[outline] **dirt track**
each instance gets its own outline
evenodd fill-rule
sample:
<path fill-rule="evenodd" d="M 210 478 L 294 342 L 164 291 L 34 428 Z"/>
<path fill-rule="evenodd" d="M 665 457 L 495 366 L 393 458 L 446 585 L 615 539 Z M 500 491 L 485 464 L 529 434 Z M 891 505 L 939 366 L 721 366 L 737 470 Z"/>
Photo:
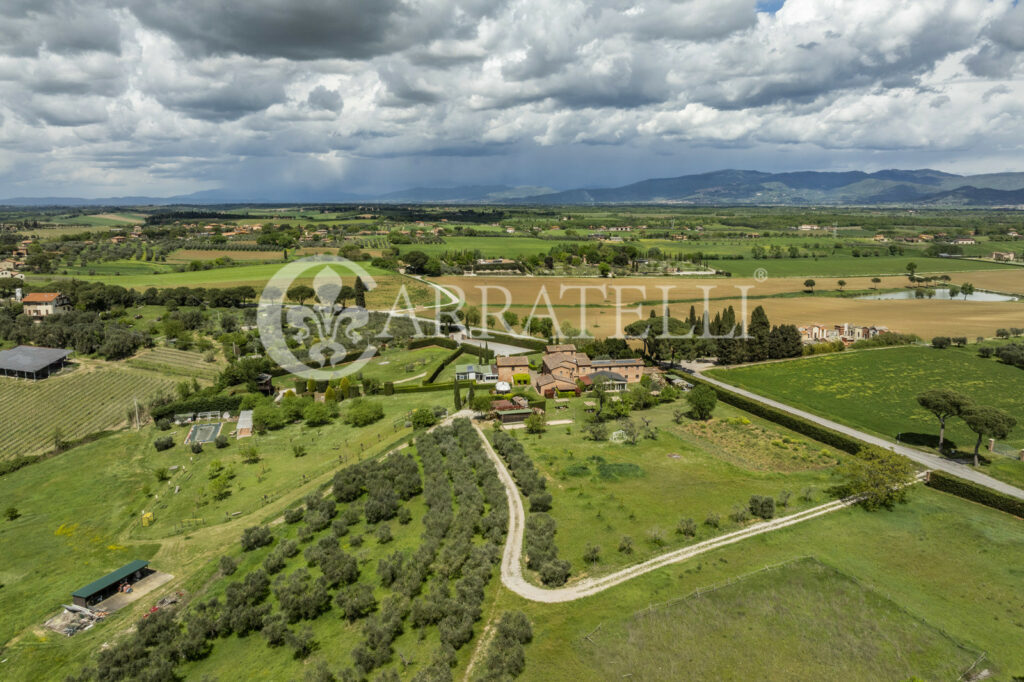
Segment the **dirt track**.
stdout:
<path fill-rule="evenodd" d="M 754 524 L 742 529 L 655 557 L 649 560 L 602 577 L 585 579 L 567 587 L 551 589 L 536 586 L 526 581 L 522 572 L 522 552 L 525 523 L 525 510 L 517 487 L 504 463 L 491 446 L 479 426 L 474 425 L 505 487 L 509 508 L 509 527 L 501 564 L 501 578 L 504 585 L 513 592 L 532 601 L 547 603 L 557 603 L 577 600 L 600 592 L 631 579 L 670 564 L 682 561 L 711 550 L 740 541 L 749 537 L 793 525 L 849 506 L 853 500 L 835 501 L 794 514 Z"/>

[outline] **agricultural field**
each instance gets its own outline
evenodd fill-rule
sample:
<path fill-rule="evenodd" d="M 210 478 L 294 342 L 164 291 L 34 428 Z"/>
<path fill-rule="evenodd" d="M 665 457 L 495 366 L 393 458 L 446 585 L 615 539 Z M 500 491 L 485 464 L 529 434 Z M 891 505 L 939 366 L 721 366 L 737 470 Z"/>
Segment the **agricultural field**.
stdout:
<path fill-rule="evenodd" d="M 215 570 L 209 561 L 237 547 L 243 528 L 275 520 L 286 507 L 329 482 L 339 466 L 381 455 L 412 434 L 404 425 L 408 409 L 450 401 L 450 395 L 426 393 L 384 403 L 385 417 L 360 430 L 337 421 L 321 427 L 293 425 L 217 449 L 210 443 L 199 456 L 183 448 L 184 426 L 173 431 L 176 447 L 157 453 L 152 442 L 167 433 L 152 427 L 112 435 L 0 477 L 0 494 L 6 506 L 16 507 L 21 516 L 0 526 L 0 541 L 6 549 L 0 561 L 0 577 L 7 606 L 0 615 L 0 643 L 19 637 L 4 650 L 11 663 L 4 679 L 58 679 L 76 670 L 110 634 L 140 617 L 152 601 L 145 600 L 119 613 L 102 627 L 70 639 L 40 628 L 41 623 L 69 599 L 70 592 L 133 558 L 151 559 L 154 566 L 176 577 L 165 589 L 191 591 L 202 586 Z M 235 471 L 229 496 L 215 501 L 206 489 L 209 467 L 215 460 Z M 255 442 L 261 459 L 253 464 L 241 462 L 241 447 Z M 155 523 L 143 527 L 140 516 L 147 510 L 155 513 Z M 154 474 L 157 469 L 169 471 L 171 478 L 160 482 Z M 293 454 L 295 444 L 306 447 L 302 458 Z M 402 527 L 391 524 L 399 547 Z M 61 566 L 60 570 L 38 570 L 40 565 Z M 421 516 L 422 502 L 412 508 Z"/>
<path fill-rule="evenodd" d="M 167 255 L 167 263 L 189 263 L 193 261 L 210 261 L 219 258 L 229 258 L 234 261 L 248 262 L 253 261 L 268 263 L 282 263 L 283 249 L 271 250 L 249 251 L 222 249 L 179 249 Z M 303 257 L 321 253 L 325 254 L 336 255 L 338 249 L 334 247 L 304 247 L 297 249 L 288 249 L 289 257 Z"/>
<path fill-rule="evenodd" d="M 847 255 L 831 255 L 823 258 L 769 259 L 755 260 L 747 256 L 742 260 L 709 260 L 708 265 L 719 270 L 730 272 L 735 276 L 750 277 L 759 269 L 765 270 L 768 277 L 792 277 L 799 276 L 822 277 L 864 277 L 905 274 L 907 262 L 913 261 L 919 265 L 918 273 L 922 275 L 938 274 L 969 273 L 980 271 L 1005 271 L 1016 266 L 984 261 L 927 258 L 920 254 L 912 253 L 898 256 L 858 257 Z"/>
<path fill-rule="evenodd" d="M 965 671 L 983 650 L 979 668 L 993 671 L 997 680 L 1023 674 L 1024 601 L 1019 588 L 1024 560 L 1024 530 L 1021 519 L 926 488 L 914 487 L 908 504 L 873 514 L 854 507 L 709 552 L 682 563 L 670 565 L 583 600 L 560 604 L 538 604 L 504 591 L 497 598 L 496 609 L 521 608 L 533 622 L 535 638 L 527 650 L 527 665 L 521 680 L 614 678 L 602 672 L 609 669 L 641 679 L 680 679 L 647 666 L 667 661 L 670 650 L 676 665 L 694 655 L 690 669 L 713 671 L 740 670 L 764 660 L 758 679 L 802 679 L 802 664 L 822 672 L 810 679 L 908 679 L 907 668 L 924 679 L 957 679 L 940 673 L 949 666 Z M 808 557 L 825 567 L 817 580 L 788 577 L 781 569 L 751 577 L 751 573 Z M 753 615 L 770 603 L 777 626 L 768 632 Z M 883 675 L 852 676 L 848 671 L 872 672 L 872 666 Z M 653 632 L 642 625 L 648 617 L 661 627 Z M 827 646 L 828 661 L 810 660 Z M 560 527 L 556 542 L 564 545 L 568 531 Z M 724 594 L 693 595 L 720 586 Z M 772 652 L 789 652 L 794 658 L 782 660 Z M 751 596 L 750 589 L 763 586 L 765 592 Z M 669 622 L 663 614 L 680 614 Z M 864 658 L 876 651 L 877 661 Z M 693 640 L 707 646 L 691 648 Z M 792 605 L 782 595 L 799 600 Z"/>
<path fill-rule="evenodd" d="M 576 398 L 565 412 L 549 409 L 548 420 L 575 419 L 572 425 L 549 426 L 546 433 L 530 437 L 523 431 L 514 431 L 548 484 L 553 500 L 550 514 L 558 523 L 559 556 L 573 563 L 573 578 L 606 573 L 688 544 L 698 542 L 739 527 L 729 516 L 737 505 L 744 506 L 753 494 L 778 498 L 784 489 L 790 493 L 787 507 L 778 509 L 779 516 L 825 502 L 824 490 L 834 483 L 833 468 L 845 455 L 829 447 L 720 403 L 711 422 L 697 422 L 684 417 L 678 425 L 672 420 L 674 409 L 688 410 L 684 401 L 633 413 L 632 420 L 649 419 L 658 432 L 655 440 L 640 438 L 635 445 L 585 440 L 583 398 Z M 680 520 L 692 518 L 697 526 L 695 537 L 686 537 L 678 531 Z M 588 545 L 600 546 L 600 559 L 589 566 L 583 559 Z M 618 551 L 624 535 L 632 539 L 632 552 Z M 719 529 L 704 523 L 714 513 L 720 517 Z"/>
<path fill-rule="evenodd" d="M 689 597 L 648 608 L 597 632 L 577 646 L 588 667 L 606 678 L 675 679 L 761 679 L 770 678 L 826 680 L 919 678 L 931 680 L 954 680 L 983 654 L 906 612 L 885 597 L 832 568 L 813 559 L 797 559 L 792 562 L 702 590 Z M 708 656 L 726 641 L 734 652 L 751 652 L 751 656 Z M 686 642 L 685 651 L 679 650 L 678 642 Z"/>
<path fill-rule="evenodd" d="M 127 421 L 127 415 L 136 398 L 142 405 L 157 395 L 172 391 L 176 379 L 159 373 L 98 361 L 77 361 L 77 367 L 66 370 L 59 375 L 35 382 L 0 377 L 0 422 L 5 425 L 5 436 L 0 446 L 0 458 L 38 454 L 53 448 L 57 428 L 62 441 L 72 441 L 94 433 L 119 427 Z"/>
<path fill-rule="evenodd" d="M 655 311 L 660 314 L 665 299 L 673 316 L 684 318 L 692 304 L 700 315 L 703 311 L 704 287 L 712 287 L 708 292 L 711 314 L 732 304 L 739 314 L 743 305 L 739 294 L 746 287 L 748 311 L 758 304 L 764 306 L 772 323 L 803 325 L 812 323 L 882 325 L 899 332 L 914 333 L 926 339 L 939 335 L 990 337 L 1001 327 L 1019 326 L 1024 312 L 1024 301 L 998 302 L 949 300 L 861 300 L 857 297 L 880 291 L 907 290 L 907 277 L 884 276 L 875 284 L 870 277 L 847 278 L 843 292 L 839 292 L 838 279 L 816 279 L 815 293 L 805 293 L 804 277 L 777 278 L 759 282 L 752 278 L 656 277 L 636 277 L 608 279 L 521 277 L 475 277 L 440 277 L 434 281 L 463 296 L 469 305 L 480 306 L 486 294 L 490 312 L 502 311 L 506 297 L 500 287 L 509 292 L 511 310 L 524 320 L 536 306 L 537 316 L 547 315 L 545 293 L 559 321 L 566 320 L 580 328 L 580 287 L 595 287 L 586 291 L 587 311 L 585 330 L 598 337 L 621 334 L 623 327 Z M 1014 269 L 1003 272 L 951 274 L 953 282 L 974 281 L 984 275 L 993 275 L 976 286 L 1003 291 L 1024 288 L 1024 277 Z M 622 308 L 614 307 L 621 296 Z"/>
<path fill-rule="evenodd" d="M 916 445 L 933 446 L 937 443 L 938 424 L 933 415 L 917 405 L 915 396 L 926 389 L 950 387 L 981 403 L 998 407 L 1018 417 L 1024 413 L 1024 393 L 1014 388 L 1024 384 L 1024 373 L 1021 369 L 978 356 L 976 343 L 963 348 L 936 349 L 917 346 L 846 352 L 808 358 L 709 371 L 712 376 L 741 387 L 850 425 L 893 439 L 899 434 L 901 441 Z M 947 423 L 946 438 L 963 450 L 972 450 L 976 437 L 959 419 L 952 419 Z M 1024 448 L 1024 428 L 1018 428 L 1005 443 L 1008 448 Z"/>
<path fill-rule="evenodd" d="M 186 272 L 153 272 L 149 274 L 117 275 L 74 275 L 75 279 L 113 284 L 141 292 L 150 287 L 159 288 L 191 287 L 212 288 L 220 287 L 253 286 L 260 292 L 275 273 L 283 266 L 279 263 L 241 265 Z M 391 309 L 404 286 L 414 306 L 433 305 L 436 295 L 433 288 L 416 280 L 365 264 L 364 268 L 374 279 L 377 286 L 367 294 L 367 305 L 372 308 Z M 62 275 L 30 275 L 25 281 L 34 284 L 39 284 L 60 281 Z M 297 279 L 294 283 L 311 284 L 313 277 L 311 270 L 309 275 Z M 354 280 L 354 276 L 349 272 L 339 272 L 347 283 Z M 405 298 L 398 300 L 399 307 L 405 307 Z"/>
<path fill-rule="evenodd" d="M 149 370 L 167 375 L 176 375 L 187 378 L 194 377 L 205 382 L 213 382 L 224 367 L 224 362 L 205 362 L 204 353 L 186 351 L 161 347 L 141 351 L 133 357 L 126 360 L 126 364 L 133 367 Z"/>

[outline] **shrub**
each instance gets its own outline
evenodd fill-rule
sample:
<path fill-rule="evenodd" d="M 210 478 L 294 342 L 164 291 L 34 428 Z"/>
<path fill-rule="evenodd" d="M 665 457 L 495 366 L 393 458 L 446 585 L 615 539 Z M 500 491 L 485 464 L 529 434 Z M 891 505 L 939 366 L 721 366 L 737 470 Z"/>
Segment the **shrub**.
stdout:
<path fill-rule="evenodd" d="M 775 501 L 772 497 L 768 496 L 752 495 L 749 501 L 748 507 L 751 514 L 762 519 L 770 519 L 774 517 L 775 511 Z"/>
<path fill-rule="evenodd" d="M 697 528 L 695 521 L 691 518 L 681 519 L 677 527 L 676 532 L 686 537 L 695 537 Z"/>
<path fill-rule="evenodd" d="M 215 447 L 219 449 L 223 449 L 229 445 L 229 438 L 225 435 L 218 435 L 215 441 Z"/>
<path fill-rule="evenodd" d="M 932 347 L 939 349 L 943 349 L 947 348 L 951 345 L 951 341 L 950 337 L 938 336 L 940 337 L 934 337 L 931 342 Z"/>
<path fill-rule="evenodd" d="M 375 534 L 376 538 L 379 544 L 386 544 L 391 542 L 393 538 L 389 524 L 382 524 L 376 529 Z"/>
<path fill-rule="evenodd" d="M 330 423 L 337 413 L 337 406 L 335 402 L 325 402 L 314 402 L 303 409 L 302 416 L 308 426 L 320 426 Z"/>
<path fill-rule="evenodd" d="M 199 454 L 203 452 L 203 444 L 199 442 L 193 442 L 190 446 L 191 452 L 194 454 Z"/>
<path fill-rule="evenodd" d="M 620 541 L 618 548 L 618 552 L 625 554 L 632 554 L 633 550 L 633 539 L 629 536 L 623 536 Z"/>
<path fill-rule="evenodd" d="M 162 418 L 156 421 L 156 425 L 159 430 L 164 431 L 171 429 L 172 423 L 169 418 Z"/>
<path fill-rule="evenodd" d="M 600 561 L 600 554 L 601 550 L 600 546 L 594 545 L 587 545 L 582 559 L 587 563 L 593 564 Z"/>
<path fill-rule="evenodd" d="M 719 528 L 721 523 L 719 514 L 715 512 L 709 512 L 704 522 L 704 524 L 712 528 Z"/>
<path fill-rule="evenodd" d="M 166 436 L 156 439 L 154 442 L 154 446 L 157 451 L 163 451 L 172 448 L 174 445 L 174 439 L 170 436 Z"/>
<path fill-rule="evenodd" d="M 414 429 L 423 429 L 431 427 L 437 423 L 437 418 L 430 408 L 422 407 L 413 411 L 411 418 L 411 422 Z"/>
<path fill-rule="evenodd" d="M 241 543 L 243 551 L 250 551 L 273 543 L 273 536 L 270 530 L 265 526 L 253 526 L 245 529 L 241 537 Z"/>
<path fill-rule="evenodd" d="M 305 446 L 301 444 L 295 443 L 292 446 L 293 457 L 300 458 L 308 454 Z"/>
<path fill-rule="evenodd" d="M 535 434 L 543 433 L 546 429 L 546 422 L 544 416 L 534 413 L 527 417 L 525 421 L 526 433 Z"/>
<path fill-rule="evenodd" d="M 696 386 L 688 392 L 686 398 L 691 408 L 691 412 L 696 419 L 705 420 L 711 417 L 718 399 L 715 390 L 705 384 L 701 384 Z"/>
<path fill-rule="evenodd" d="M 539 571 L 540 577 L 543 584 L 549 586 L 559 586 L 564 584 L 570 575 L 571 567 L 568 561 L 558 559 L 554 559 L 542 565 Z"/>
<path fill-rule="evenodd" d="M 350 406 L 343 419 L 345 423 L 358 427 L 366 426 L 375 422 L 383 418 L 384 414 L 382 406 L 378 402 L 361 399 L 356 399 L 351 402 Z"/>
<path fill-rule="evenodd" d="M 739 505 L 735 505 L 729 517 L 734 523 L 741 524 L 749 520 L 750 514 L 747 506 Z"/>

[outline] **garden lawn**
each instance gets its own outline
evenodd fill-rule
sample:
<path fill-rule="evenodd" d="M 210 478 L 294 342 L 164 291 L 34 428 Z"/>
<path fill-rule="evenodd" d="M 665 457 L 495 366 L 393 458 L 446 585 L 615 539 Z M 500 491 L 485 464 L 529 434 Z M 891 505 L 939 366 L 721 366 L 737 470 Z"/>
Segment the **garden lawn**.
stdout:
<path fill-rule="evenodd" d="M 787 514 L 827 501 L 822 491 L 832 483 L 831 469 L 843 455 L 835 450 L 720 403 L 711 422 L 705 423 L 684 419 L 682 425 L 672 422 L 673 409 L 688 409 L 684 401 L 632 413 L 632 419 L 639 424 L 642 416 L 658 428 L 657 440 L 639 439 L 635 445 L 585 440 L 582 400 L 573 398 L 570 410 L 556 411 L 549 400 L 548 420 L 575 418 L 571 426 L 551 426 L 539 437 L 515 431 L 546 481 L 553 498 L 550 515 L 557 521 L 559 556 L 573 563 L 573 579 L 610 572 L 676 548 L 738 528 L 728 517 L 736 506 L 746 506 L 752 494 L 776 497 L 784 490 L 791 491 L 788 508 L 777 508 L 777 515 Z M 697 523 L 697 535 L 691 539 L 677 532 L 679 521 L 690 517 Z M 589 545 L 600 546 L 600 561 L 588 566 L 582 556 Z M 632 553 L 618 551 L 623 535 L 632 538 Z M 704 523 L 711 512 L 721 516 L 718 530 Z M 615 422 L 608 422 L 610 432 L 620 428 Z M 811 500 L 800 497 L 809 490 Z"/>
<path fill-rule="evenodd" d="M 918 346 L 847 352 L 789 361 L 711 370 L 710 375 L 749 390 L 843 423 L 893 439 L 900 434 L 900 440 L 909 444 L 933 447 L 937 444 L 939 425 L 936 417 L 916 404 L 916 396 L 927 389 L 952 388 L 972 398 L 979 403 L 998 407 L 1019 418 L 1024 417 L 1024 370 L 1004 364 L 993 358 L 983 359 L 977 355 L 977 344 L 962 348 L 936 349 Z M 977 438 L 960 419 L 952 418 L 947 421 L 946 436 L 962 450 L 972 449 Z M 1016 448 L 1024 447 L 1024 426 L 1023 422 L 1011 435 L 1005 445 Z"/>

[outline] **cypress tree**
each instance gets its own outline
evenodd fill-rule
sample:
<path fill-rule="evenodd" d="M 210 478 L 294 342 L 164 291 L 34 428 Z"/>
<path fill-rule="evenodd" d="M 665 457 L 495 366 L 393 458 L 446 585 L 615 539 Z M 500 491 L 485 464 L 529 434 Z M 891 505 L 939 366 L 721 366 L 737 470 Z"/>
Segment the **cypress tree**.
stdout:
<path fill-rule="evenodd" d="M 462 402 L 461 397 L 460 388 L 458 380 L 455 380 L 453 384 L 454 390 L 454 405 L 455 411 L 460 410 L 462 406 Z"/>
<path fill-rule="evenodd" d="M 755 361 L 766 360 L 771 357 L 769 342 L 769 338 L 771 331 L 771 326 L 764 308 L 759 305 L 753 311 L 748 331 L 750 337 L 746 343 L 748 360 Z"/>
<path fill-rule="evenodd" d="M 361 278 L 357 277 L 355 283 L 355 307 L 366 308 L 365 295 L 367 289 Z"/>

